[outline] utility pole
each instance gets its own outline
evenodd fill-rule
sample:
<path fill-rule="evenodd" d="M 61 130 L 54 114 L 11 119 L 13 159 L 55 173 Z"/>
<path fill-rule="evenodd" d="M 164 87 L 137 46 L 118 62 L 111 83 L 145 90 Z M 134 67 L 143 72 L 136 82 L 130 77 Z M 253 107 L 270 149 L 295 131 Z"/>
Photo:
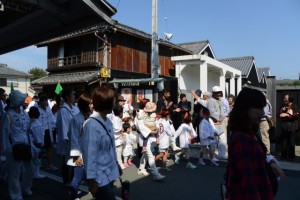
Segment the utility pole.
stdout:
<path fill-rule="evenodd" d="M 158 40 L 158 5 L 157 0 L 152 0 L 152 44 L 151 49 L 152 47 L 151 54 L 151 78 L 158 78 L 160 73 L 159 59 Z"/>

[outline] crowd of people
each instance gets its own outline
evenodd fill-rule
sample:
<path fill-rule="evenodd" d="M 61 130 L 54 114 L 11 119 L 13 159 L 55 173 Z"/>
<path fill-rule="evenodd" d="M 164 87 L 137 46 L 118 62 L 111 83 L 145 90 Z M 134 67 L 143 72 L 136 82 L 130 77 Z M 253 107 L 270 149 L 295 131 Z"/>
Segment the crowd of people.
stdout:
<path fill-rule="evenodd" d="M 47 163 L 46 169 L 54 171 L 60 168 L 62 172 L 63 181 L 71 200 L 77 199 L 78 186 L 84 178 L 89 186 L 89 190 L 96 199 L 115 199 L 113 191 L 113 184 L 132 164 L 134 158 L 139 158 L 138 174 L 148 176 L 147 165 L 148 165 L 154 181 L 164 180 L 165 176 L 158 170 L 157 165 L 161 165 L 162 170 L 171 170 L 168 166 L 171 150 L 174 155 L 174 163 L 178 165 L 183 159 L 188 169 L 195 169 L 199 165 L 209 164 L 217 167 L 220 160 L 228 160 L 227 175 L 227 199 L 238 199 L 242 197 L 250 197 L 254 199 L 272 199 L 272 188 L 269 180 L 260 170 L 266 171 L 269 163 L 277 177 L 284 177 L 284 173 L 278 166 L 276 159 L 270 155 L 270 147 L 269 130 L 272 119 L 272 107 L 265 94 L 257 90 L 246 88 L 241 91 L 237 98 L 231 94 L 225 99 L 220 86 L 214 86 L 211 92 L 198 90 L 190 91 L 195 101 L 189 102 L 185 93 L 180 94 L 180 102 L 176 104 L 170 100 L 171 92 L 165 88 L 157 102 L 152 102 L 148 99 L 139 98 L 139 109 L 134 109 L 123 97 L 106 85 L 95 89 L 92 95 L 84 92 L 77 97 L 73 89 L 63 89 L 61 94 L 54 100 L 50 101 L 45 92 L 40 92 L 33 102 L 25 104 L 27 95 L 15 90 L 10 93 L 8 98 L 5 98 L 5 91 L 0 87 L 1 145 L 0 152 L 4 165 L 0 166 L 1 171 L 6 171 L 7 179 L 10 199 L 23 199 L 22 195 L 31 195 L 31 185 L 33 178 L 40 179 L 46 177 L 40 173 L 41 157 L 44 151 Z M 283 120 L 281 139 L 283 143 L 281 154 L 281 159 L 293 160 L 295 156 L 295 141 L 294 136 L 295 126 L 298 116 L 298 112 L 291 95 L 287 94 L 284 98 L 284 104 L 278 115 Z M 17 157 L 19 144 L 27 144 L 31 147 L 30 158 Z M 197 163 L 192 163 L 190 156 L 190 149 L 192 144 L 200 144 L 199 158 Z M 54 146 L 61 159 L 62 166 L 54 166 L 53 153 Z M 266 187 L 258 187 L 262 182 Z"/>

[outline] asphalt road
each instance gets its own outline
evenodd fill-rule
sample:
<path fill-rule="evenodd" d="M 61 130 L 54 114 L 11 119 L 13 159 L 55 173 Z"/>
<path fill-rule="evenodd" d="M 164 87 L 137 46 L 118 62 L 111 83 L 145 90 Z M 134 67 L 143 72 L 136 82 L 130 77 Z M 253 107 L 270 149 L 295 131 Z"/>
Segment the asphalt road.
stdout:
<path fill-rule="evenodd" d="M 220 184 L 223 180 L 222 178 L 225 171 L 225 163 L 223 163 L 218 167 L 208 165 L 204 166 L 198 166 L 195 170 L 186 169 L 183 161 L 177 165 L 171 160 L 169 164 L 172 171 L 165 172 L 160 170 L 162 174 L 166 175 L 165 180 L 159 182 L 153 181 L 151 176 L 143 176 L 137 174 L 137 165 L 138 160 L 136 158 L 135 164 L 124 170 L 123 180 L 130 180 L 130 200 L 188 200 L 205 199 L 220 200 Z M 29 197 L 25 197 L 26 200 L 66 200 L 68 196 L 59 176 L 59 171 L 51 172 L 45 170 L 46 174 L 48 177 L 42 180 L 34 180 L 33 196 Z M 298 189 L 300 184 L 300 172 L 293 170 L 285 170 L 287 177 L 285 180 L 281 181 L 279 191 L 275 199 L 278 200 L 300 200 L 300 190 Z M 0 184 L 0 200 L 8 199 L 7 186 L 5 182 L 1 181 Z M 82 191 L 80 195 L 82 196 L 81 200 L 86 200 L 91 199 L 90 195 L 86 195 L 87 187 L 83 185 L 81 188 Z M 116 196 L 121 196 L 120 182 L 117 180 L 115 183 L 115 192 Z M 57 157 L 57 165 L 59 166 L 59 160 Z M 196 163 L 196 158 L 191 160 Z"/>

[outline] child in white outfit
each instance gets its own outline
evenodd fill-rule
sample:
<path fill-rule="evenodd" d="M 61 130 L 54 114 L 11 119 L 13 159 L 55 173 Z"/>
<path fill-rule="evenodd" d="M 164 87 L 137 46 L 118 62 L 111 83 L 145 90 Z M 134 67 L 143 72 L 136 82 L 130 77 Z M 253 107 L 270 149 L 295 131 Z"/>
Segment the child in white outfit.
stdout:
<path fill-rule="evenodd" d="M 190 147 L 191 141 L 192 139 L 197 137 L 197 135 L 195 131 L 191 122 L 192 121 L 191 116 L 187 111 L 183 116 L 183 122 L 176 131 L 175 134 L 175 138 L 179 137 L 181 152 L 175 154 L 175 163 L 178 164 L 179 164 L 180 156 L 185 155 L 186 163 L 187 161 L 186 168 L 192 169 L 195 169 L 196 167 L 195 165 L 190 162 Z"/>
<path fill-rule="evenodd" d="M 125 167 L 130 167 L 128 166 L 132 165 L 132 159 L 135 154 L 134 151 L 133 146 L 133 142 L 135 142 L 137 141 L 137 137 L 132 133 L 131 127 L 129 123 L 124 123 L 123 126 L 123 131 L 122 129 L 123 135 L 123 153 L 124 163 L 123 163 Z"/>
<path fill-rule="evenodd" d="M 214 157 L 216 141 L 216 136 L 218 136 L 217 130 L 212 119 L 210 117 L 210 113 L 208 109 L 207 108 L 203 108 L 202 112 L 203 118 L 199 126 L 199 130 L 201 142 L 201 147 L 199 159 L 198 163 L 201 165 L 205 165 L 206 164 L 203 159 L 204 155 L 208 153 L 208 151 L 209 149 L 209 155 L 211 164 L 215 166 L 219 166 L 219 165 L 215 160 L 214 162 Z"/>
<path fill-rule="evenodd" d="M 170 137 L 173 137 L 173 134 L 171 126 L 169 120 L 169 112 L 166 110 L 162 110 L 161 114 L 161 118 L 157 121 L 157 123 L 159 127 L 159 136 L 160 140 L 159 145 L 159 153 L 155 158 L 155 160 L 159 160 L 162 157 L 163 165 L 162 169 L 170 171 L 166 164 L 167 164 L 168 153 L 168 149 L 170 144 Z"/>

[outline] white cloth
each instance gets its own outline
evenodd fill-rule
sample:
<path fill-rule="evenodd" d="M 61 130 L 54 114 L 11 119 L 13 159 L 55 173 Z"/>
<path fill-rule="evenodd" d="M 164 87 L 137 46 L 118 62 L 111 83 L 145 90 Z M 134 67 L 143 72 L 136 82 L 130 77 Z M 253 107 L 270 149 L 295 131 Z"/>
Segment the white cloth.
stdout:
<path fill-rule="evenodd" d="M 67 103 L 64 103 L 62 107 L 60 109 L 57 114 L 57 119 L 56 123 L 57 129 L 57 153 L 60 155 L 66 155 L 67 153 L 67 145 L 68 135 L 67 135 L 69 127 L 70 122 L 73 117 L 73 116 L 77 114 L 75 109 L 74 106 L 70 107 Z"/>
<path fill-rule="evenodd" d="M 198 98 L 194 103 L 194 104 L 198 104 L 199 103 L 203 106 L 207 108 L 207 105 L 208 101 L 201 98 Z"/>
<path fill-rule="evenodd" d="M 97 119 L 102 122 L 105 127 L 106 127 L 107 131 L 94 119 L 90 118 L 84 122 L 82 136 L 81 140 L 82 144 L 82 150 L 85 167 L 86 177 L 88 179 L 95 179 L 99 187 L 104 186 L 115 180 L 120 177 L 116 159 L 116 155 L 114 139 L 114 134 L 111 121 L 107 118 L 103 119 L 98 112 L 94 112 L 91 116 Z"/>
<path fill-rule="evenodd" d="M 68 155 L 67 165 L 72 166 L 76 166 L 74 162 L 73 157 L 77 157 L 78 156 L 82 158 L 82 152 L 80 144 L 80 140 L 83 124 L 85 120 L 84 117 L 82 113 L 78 113 L 72 118 L 69 125 L 68 134 L 69 141 L 68 143 L 68 147 L 67 151 Z"/>
<path fill-rule="evenodd" d="M 137 140 L 136 134 L 135 136 L 131 131 L 128 135 L 128 133 L 125 133 L 125 138 L 123 146 L 123 154 L 124 158 L 126 156 L 132 156 L 134 155 L 133 142 L 136 142 Z"/>
<path fill-rule="evenodd" d="M 37 105 L 37 102 L 33 100 L 28 104 L 28 105 L 26 109 L 24 110 L 27 112 L 29 112 L 30 108 Z"/>
<path fill-rule="evenodd" d="M 123 135 L 121 135 L 122 127 L 123 123 L 121 118 L 117 116 L 114 116 L 113 118 L 113 122 L 112 120 L 114 134 L 115 144 L 117 147 L 121 145 L 122 145 L 122 140 L 121 136 Z"/>
<path fill-rule="evenodd" d="M 175 138 L 177 138 L 179 136 L 180 147 L 183 148 L 189 148 L 190 142 L 190 140 L 196 137 L 197 137 L 197 135 L 192 125 L 193 124 L 190 124 L 182 123 L 176 131 L 175 134 Z"/>
<path fill-rule="evenodd" d="M 131 116 L 133 110 L 133 106 L 132 106 L 129 104 L 125 103 L 123 107 L 123 118 L 128 117 L 126 116 Z"/>
<path fill-rule="evenodd" d="M 199 126 L 199 130 L 201 142 L 199 143 L 202 145 L 208 145 L 216 143 L 215 133 L 217 132 L 217 130 L 214 125 L 213 121 L 210 118 L 207 120 L 204 118 L 201 122 Z M 214 140 L 208 139 L 208 137 L 213 137 L 215 138 Z"/>
<path fill-rule="evenodd" d="M 156 139 L 155 135 L 152 134 L 150 135 L 151 132 L 151 130 L 147 127 L 145 126 L 144 121 L 137 118 L 136 117 L 135 123 L 136 127 L 139 131 L 141 133 L 142 137 L 138 137 L 138 142 L 140 146 L 143 146 L 143 138 L 147 138 L 149 135 L 151 136 L 148 138 L 147 146 L 149 146 L 150 147 L 152 142 L 156 142 Z"/>
<path fill-rule="evenodd" d="M 174 136 L 173 135 L 170 123 L 169 121 L 161 118 L 157 121 L 157 124 L 159 128 L 159 139 L 160 137 L 159 144 L 159 149 L 167 149 L 169 146 L 170 137 Z"/>

